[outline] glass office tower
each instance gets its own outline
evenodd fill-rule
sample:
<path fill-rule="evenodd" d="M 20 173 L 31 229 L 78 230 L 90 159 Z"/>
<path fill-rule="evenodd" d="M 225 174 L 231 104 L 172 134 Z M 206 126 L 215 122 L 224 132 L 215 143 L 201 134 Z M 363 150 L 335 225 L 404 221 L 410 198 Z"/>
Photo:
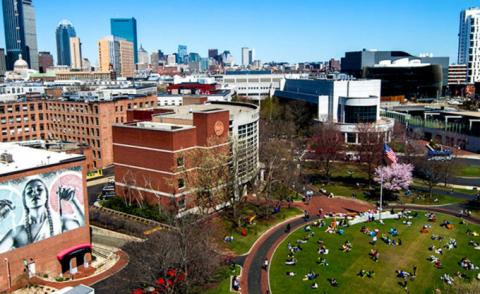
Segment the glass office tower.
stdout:
<path fill-rule="evenodd" d="M 138 62 L 138 57 L 137 34 L 137 24 L 135 18 L 112 18 L 111 21 L 111 34 L 116 37 L 121 38 L 133 43 L 134 47 L 134 63 L 137 64 Z"/>
<path fill-rule="evenodd" d="M 71 55 L 70 42 L 70 38 L 76 37 L 76 33 L 74 28 L 71 22 L 67 20 L 62 20 L 58 25 L 56 31 L 57 53 L 57 64 L 62 65 L 71 66 Z"/>

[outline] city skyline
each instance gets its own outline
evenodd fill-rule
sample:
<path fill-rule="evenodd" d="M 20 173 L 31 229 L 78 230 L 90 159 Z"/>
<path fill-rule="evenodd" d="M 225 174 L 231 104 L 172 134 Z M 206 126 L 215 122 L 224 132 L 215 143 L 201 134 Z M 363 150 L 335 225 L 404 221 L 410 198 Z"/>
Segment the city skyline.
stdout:
<path fill-rule="evenodd" d="M 181 3 L 154 3 L 150 0 L 140 1 L 144 6 L 134 5 L 140 2 L 127 1 L 120 3 L 109 0 L 99 2 L 90 0 L 80 2 L 52 0 L 47 3 L 33 1 L 37 17 L 38 51 L 49 51 L 56 57 L 55 32 L 56 26 L 61 19 L 67 19 L 74 23 L 77 32 L 82 38 L 84 56 L 94 64 L 98 63 L 97 50 L 97 41 L 110 32 L 110 18 L 125 18 L 136 17 L 138 27 L 138 46 L 142 45 L 149 52 L 159 49 L 167 53 L 176 52 L 179 44 L 186 44 L 191 52 L 196 52 L 206 57 L 209 48 L 218 48 L 220 52 L 228 49 L 235 58 L 235 63 L 241 64 L 241 47 L 255 48 L 259 59 L 263 62 L 274 61 L 298 62 L 307 61 L 321 61 L 342 57 L 344 52 L 365 49 L 403 50 L 415 54 L 427 52 L 439 56 L 449 56 L 452 63 L 456 62 L 458 42 L 458 23 L 461 10 L 473 6 L 473 1 L 423 1 L 419 4 L 409 0 L 398 3 L 386 3 L 376 0 L 356 2 L 346 1 L 304 1 L 303 5 L 292 6 L 290 1 L 263 1 L 259 3 L 251 1 L 236 1 L 219 7 L 209 0 L 203 2 L 193 10 L 190 6 L 198 2 L 188 1 Z M 4 38 L 0 38 L 0 47 L 5 48 Z M 254 15 L 248 8 L 252 6 L 256 8 Z M 3 22 L 0 29 L 3 33 Z"/>

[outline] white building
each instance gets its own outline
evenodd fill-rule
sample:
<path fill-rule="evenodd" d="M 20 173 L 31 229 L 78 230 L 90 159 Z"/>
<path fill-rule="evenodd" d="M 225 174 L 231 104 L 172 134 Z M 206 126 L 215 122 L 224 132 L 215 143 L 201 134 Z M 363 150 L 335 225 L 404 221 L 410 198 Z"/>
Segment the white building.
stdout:
<path fill-rule="evenodd" d="M 290 100 L 299 100 L 318 107 L 318 122 L 332 122 L 336 123 L 340 131 L 344 134 L 346 143 L 354 144 L 359 142 L 358 135 L 359 132 L 358 125 L 362 123 L 368 123 L 375 127 L 376 131 L 385 134 L 386 141 L 390 140 L 392 130 L 394 124 L 393 120 L 380 117 L 381 80 L 309 80 L 299 79 L 295 80 L 287 79 L 283 90 L 276 91 L 274 95 L 281 99 Z"/>
<path fill-rule="evenodd" d="M 242 55 L 242 66 L 247 67 L 249 64 L 250 51 L 248 47 L 244 47 L 240 50 L 242 51 L 241 57 Z"/>
<path fill-rule="evenodd" d="M 175 65 L 176 63 L 176 55 L 172 54 L 168 54 L 170 55 L 167 55 L 166 60 L 166 64 L 169 65 Z"/>
<path fill-rule="evenodd" d="M 282 89 L 286 78 L 293 79 L 297 79 L 303 76 L 300 74 L 272 74 L 270 71 L 254 70 L 248 71 L 230 71 L 223 75 L 216 76 L 216 81 L 221 85 L 222 89 L 228 89 L 233 91 L 238 95 L 254 100 L 261 100 L 267 97 L 271 97 L 276 90 Z"/>
<path fill-rule="evenodd" d="M 463 10 L 460 15 L 459 37 L 458 54 L 458 64 L 467 64 L 467 83 L 473 83 L 480 80 L 480 8 L 468 8 L 470 9 Z"/>

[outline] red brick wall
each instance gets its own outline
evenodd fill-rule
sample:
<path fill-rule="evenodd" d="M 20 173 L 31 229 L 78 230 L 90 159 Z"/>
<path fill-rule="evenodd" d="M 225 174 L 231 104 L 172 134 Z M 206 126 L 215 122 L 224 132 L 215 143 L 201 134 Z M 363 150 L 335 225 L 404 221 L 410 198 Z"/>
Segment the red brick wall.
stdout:
<path fill-rule="evenodd" d="M 8 259 L 10 270 L 12 286 L 24 272 L 23 260 L 32 258 L 36 265 L 36 273 L 51 273 L 55 275 L 59 275 L 61 271 L 61 265 L 56 256 L 61 251 L 80 244 L 91 243 L 90 237 L 89 220 L 88 198 L 86 180 L 86 169 L 85 162 L 72 162 L 74 163 L 62 164 L 45 168 L 41 168 L 31 171 L 2 177 L 0 182 L 6 182 L 15 179 L 72 167 L 79 166 L 83 166 L 83 186 L 85 218 L 85 226 L 33 244 L 0 254 L 0 292 L 8 290 L 7 269 L 5 259 Z"/>

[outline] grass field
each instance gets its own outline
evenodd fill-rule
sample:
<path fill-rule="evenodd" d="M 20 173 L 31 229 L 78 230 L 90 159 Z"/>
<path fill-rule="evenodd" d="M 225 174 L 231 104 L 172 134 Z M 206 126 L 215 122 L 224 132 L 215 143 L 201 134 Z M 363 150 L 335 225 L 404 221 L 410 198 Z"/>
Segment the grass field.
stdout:
<path fill-rule="evenodd" d="M 367 227 L 371 229 L 377 228 L 386 234 L 391 227 L 397 228 L 402 242 L 402 246 L 395 246 L 387 245 L 379 238 L 376 245 L 369 245 L 370 237 L 360 232 L 361 224 L 346 228 L 345 235 L 329 234 L 324 232 L 325 228 L 313 228 L 315 236 L 310 239 L 307 244 L 302 244 L 303 250 L 295 254 L 297 261 L 296 266 L 288 266 L 284 264 L 288 254 L 287 243 L 296 244 L 296 239 L 302 239 L 307 234 L 301 229 L 291 234 L 279 247 L 274 255 L 270 270 L 270 285 L 274 294 L 289 293 L 313 293 L 317 292 L 330 293 L 406 293 L 399 283 L 404 279 L 397 278 L 395 271 L 400 269 L 411 272 L 414 265 L 418 266 L 416 280 L 407 282 L 410 293 L 433 293 L 434 289 L 448 287 L 440 278 L 443 273 L 453 274 L 457 272 L 465 273 L 469 277 L 474 278 L 480 271 L 467 271 L 462 269 L 459 264 L 462 257 L 467 257 L 476 265 L 480 265 L 480 252 L 468 244 L 471 239 L 480 243 L 480 237 L 474 237 L 466 234 L 468 229 L 480 232 L 480 227 L 470 224 L 459 224 L 460 219 L 438 214 L 436 223 L 428 222 L 423 212 L 419 212 L 418 216 L 412 220 L 412 226 L 403 225 L 401 220 L 386 220 L 384 226 L 377 223 L 365 223 Z M 327 260 L 330 266 L 320 266 L 316 262 L 319 255 L 317 241 L 320 239 L 324 240 L 326 246 L 330 251 L 328 255 L 323 255 Z M 438 247 L 445 245 L 451 237 L 456 239 L 458 247 L 449 251 L 444 248 L 444 254 L 440 255 L 428 250 L 429 246 L 434 245 Z M 314 281 L 319 284 L 319 289 L 311 289 L 312 281 L 302 281 L 303 277 L 311 270 L 320 275 Z M 443 265 L 443 269 L 436 269 L 432 263 L 426 259 L 433 254 L 439 257 Z M 353 244 L 352 252 L 347 253 L 343 252 L 338 248 L 347 240 Z M 376 248 L 380 253 L 379 262 L 373 262 L 368 254 L 372 248 Z M 375 276 L 372 278 L 356 276 L 361 269 L 375 271 Z M 445 218 L 455 224 L 454 229 L 449 230 L 439 225 Z M 429 234 L 423 234 L 419 232 L 424 224 L 432 224 Z M 338 287 L 331 287 L 327 279 L 334 277 L 338 282 Z M 442 235 L 445 239 L 441 241 L 431 239 L 432 234 Z M 285 276 L 287 271 L 294 271 L 297 275 L 293 277 Z M 455 277 L 455 282 L 461 282 L 460 278 Z"/>
<path fill-rule="evenodd" d="M 467 177 L 480 177 L 480 166 L 478 165 L 469 165 L 457 170 L 455 174 L 458 176 Z"/>
<path fill-rule="evenodd" d="M 300 210 L 296 208 L 283 208 L 279 213 L 272 215 L 269 219 L 255 220 L 253 224 L 247 227 L 248 236 L 241 236 L 239 229 L 233 229 L 229 228 L 230 224 L 228 221 L 223 220 L 224 226 L 225 234 L 234 236 L 234 241 L 228 243 L 224 243 L 222 238 L 221 242 L 226 249 L 234 252 L 235 254 L 240 255 L 245 253 L 249 251 L 251 247 L 258 238 L 268 229 L 274 225 L 283 221 L 293 216 L 303 214 Z"/>
<path fill-rule="evenodd" d="M 220 280 L 220 281 L 216 287 L 202 291 L 202 293 L 209 294 L 225 294 L 230 293 L 230 281 L 231 276 L 235 275 L 238 276 L 240 275 L 241 267 L 237 265 L 236 266 L 234 271 L 230 267 L 226 266 L 225 266 L 220 269 L 218 273 Z"/>

